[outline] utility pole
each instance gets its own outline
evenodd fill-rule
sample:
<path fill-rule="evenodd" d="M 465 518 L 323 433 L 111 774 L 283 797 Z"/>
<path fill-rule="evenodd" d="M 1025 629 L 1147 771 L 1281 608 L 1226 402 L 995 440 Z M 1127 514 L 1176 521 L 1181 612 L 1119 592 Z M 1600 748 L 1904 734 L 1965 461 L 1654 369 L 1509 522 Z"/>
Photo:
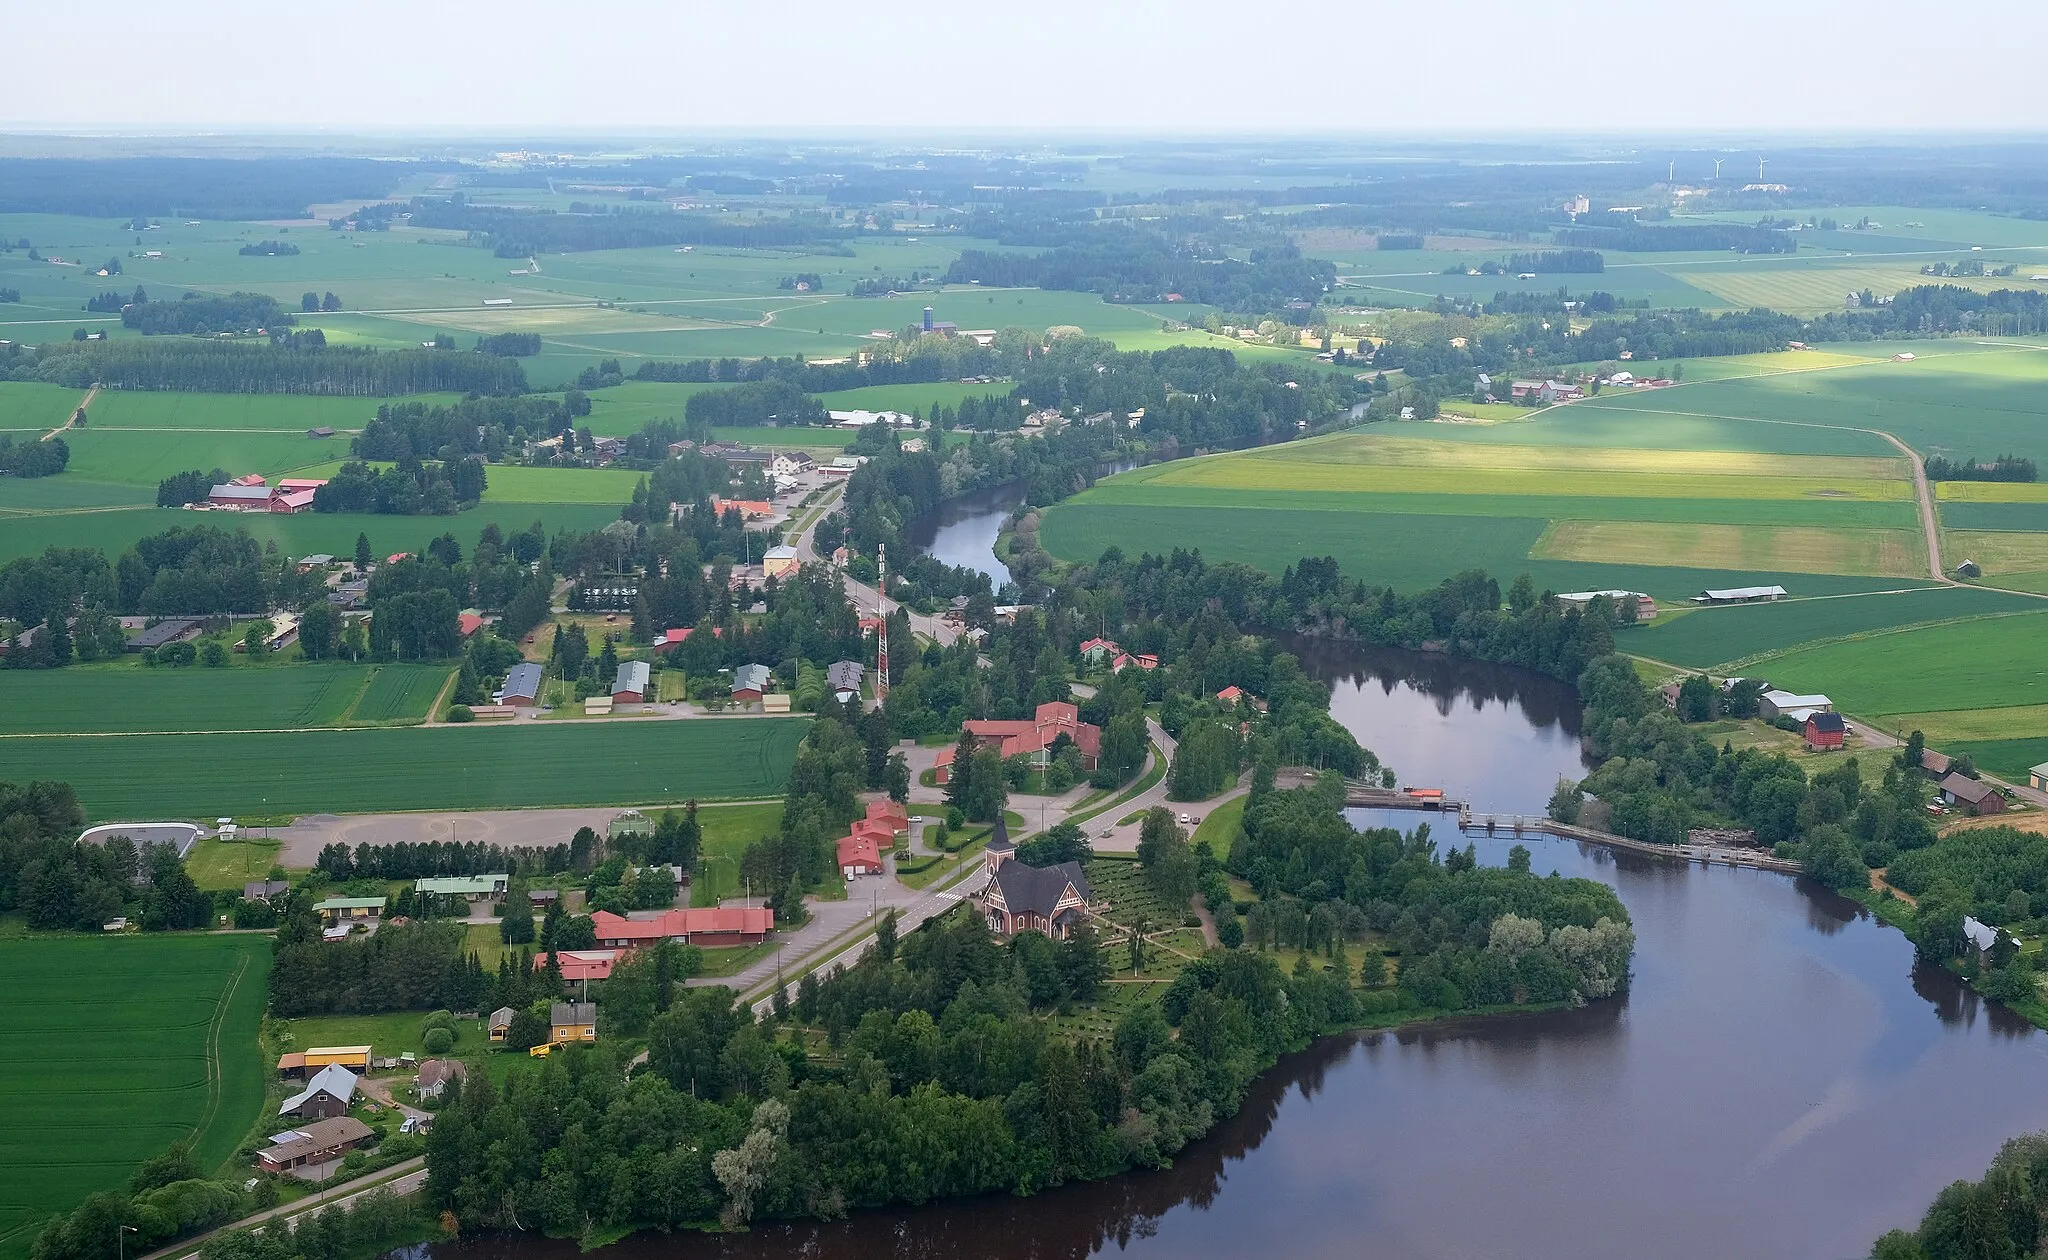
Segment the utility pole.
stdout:
<path fill-rule="evenodd" d="M 125 1232 L 139 1232 L 137 1226 L 117 1225 L 117 1260 L 125 1260 Z"/>
<path fill-rule="evenodd" d="M 878 629 L 877 675 L 876 693 L 878 708 L 885 702 L 889 684 L 889 629 L 887 621 L 886 594 L 886 543 L 878 543 L 878 572 L 877 603 L 878 618 L 881 623 Z"/>

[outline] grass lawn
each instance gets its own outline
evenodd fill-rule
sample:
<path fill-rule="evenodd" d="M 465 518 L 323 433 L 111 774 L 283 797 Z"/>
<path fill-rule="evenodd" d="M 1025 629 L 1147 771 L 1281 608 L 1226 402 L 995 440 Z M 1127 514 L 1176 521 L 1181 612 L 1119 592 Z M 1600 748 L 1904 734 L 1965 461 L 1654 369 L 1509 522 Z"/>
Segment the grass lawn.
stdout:
<path fill-rule="evenodd" d="M 270 1039 L 279 1053 L 316 1047 L 371 1045 L 374 1057 L 395 1057 L 408 1050 L 421 1058 L 428 1057 L 421 1044 L 421 1021 L 428 1012 L 412 1011 L 357 1015 L 318 1015 L 270 1022 Z M 483 1018 L 456 1020 L 457 1041 L 452 1056 L 472 1060 L 488 1053 L 490 1048 Z"/>
<path fill-rule="evenodd" d="M 185 858 L 185 869 L 200 889 L 207 891 L 242 889 L 249 882 L 265 879 L 278 860 L 282 842 L 255 837 L 238 838 L 230 842 L 209 838 L 196 843 Z"/>
<path fill-rule="evenodd" d="M 70 781 L 93 819 L 211 817 L 219 815 L 626 804 L 679 805 L 686 799 L 744 799 L 780 794 L 808 722 L 803 719 L 759 719 L 317 730 L 284 735 L 217 733 L 105 737 L 57 736 L 7 743 L 9 773 L 20 779 L 56 778 Z"/>
<path fill-rule="evenodd" d="M 1219 861 L 1228 857 L 1231 846 L 1242 832 L 1243 815 L 1248 797 L 1238 796 L 1214 808 L 1197 824 L 1190 842 L 1208 842 Z"/>
<path fill-rule="evenodd" d="M 422 721 L 427 718 L 434 701 L 455 671 L 446 665 L 390 665 L 381 666 L 356 701 L 349 715 L 350 721 L 361 723 L 401 723 Z"/>
<path fill-rule="evenodd" d="M 2048 736 L 1960 741 L 1944 749 L 1953 755 L 1968 754 L 1974 759 L 1979 768 L 2008 781 L 2023 784 L 2027 782 L 2030 767 L 2048 762 Z"/>
<path fill-rule="evenodd" d="M 220 468 L 234 475 L 257 472 L 270 478 L 341 459 L 348 454 L 348 438 L 307 439 L 303 431 L 277 432 L 241 430 L 111 429 L 94 426 L 64 434 L 72 454 L 64 476 L 77 475 L 80 479 L 151 487 L 172 474 L 187 470 Z"/>
<path fill-rule="evenodd" d="M 92 1192 L 121 1187 L 141 1161 L 196 1133 L 199 1161 L 211 1173 L 243 1143 L 259 1116 L 268 1080 L 257 1041 L 271 956 L 268 940 L 257 936 L 164 935 L 108 937 L 35 936 L 9 941 L 0 951 L 0 981 L 10 995 L 9 1052 L 0 1061 L 0 1188 L 0 1258 L 22 1258 L 45 1217 L 68 1210 Z"/>
<path fill-rule="evenodd" d="M 700 809 L 698 814 L 703 862 L 700 875 L 691 885 L 689 905 L 713 906 L 722 898 L 738 895 L 743 891 L 739 871 L 740 855 L 749 843 L 779 833 L 783 806 L 778 801 L 741 804 Z"/>
<path fill-rule="evenodd" d="M 772 955 L 778 944 L 773 941 L 765 941 L 755 945 L 708 949 L 702 951 L 704 965 L 699 975 L 709 977 L 730 977 L 762 957 Z"/>

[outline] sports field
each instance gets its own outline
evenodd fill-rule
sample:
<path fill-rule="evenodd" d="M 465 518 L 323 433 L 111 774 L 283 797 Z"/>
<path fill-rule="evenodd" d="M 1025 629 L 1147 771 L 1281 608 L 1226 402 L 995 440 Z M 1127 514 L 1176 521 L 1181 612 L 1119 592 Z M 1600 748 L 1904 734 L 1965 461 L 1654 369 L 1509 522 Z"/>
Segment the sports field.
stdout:
<path fill-rule="evenodd" d="M 808 722 L 800 719 L 702 719 L 312 730 L 287 734 L 194 733 L 173 735 L 65 736 L 7 741 L 5 751 L 10 778 L 69 780 L 92 818 L 197 817 L 244 813 L 271 814 L 675 803 L 690 799 L 739 799 L 780 795 Z"/>
<path fill-rule="evenodd" d="M 107 938 L 35 936 L 9 940 L 0 951 L 0 985 L 9 994 L 7 1053 L 0 1056 L 0 1258 L 24 1257 L 43 1219 L 68 1210 L 94 1191 L 120 1188 L 142 1161 L 195 1134 L 199 1160 L 210 1172 L 228 1160 L 257 1123 L 267 1079 L 257 1042 L 271 957 L 270 943 L 261 937 L 164 934 Z"/>

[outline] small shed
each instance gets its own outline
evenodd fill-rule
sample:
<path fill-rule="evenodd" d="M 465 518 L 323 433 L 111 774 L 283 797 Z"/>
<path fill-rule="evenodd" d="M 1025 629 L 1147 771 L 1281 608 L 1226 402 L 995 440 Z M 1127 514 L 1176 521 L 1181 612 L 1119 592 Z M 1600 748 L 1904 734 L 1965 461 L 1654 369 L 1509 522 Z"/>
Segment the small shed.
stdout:
<path fill-rule="evenodd" d="M 515 1013 L 513 1008 L 508 1006 L 499 1008 L 491 1013 L 487 1022 L 487 1035 L 490 1042 L 504 1042 Z"/>
<path fill-rule="evenodd" d="M 2033 766 L 2029 771 L 2029 786 L 2035 790 L 2048 791 L 2048 762 Z"/>

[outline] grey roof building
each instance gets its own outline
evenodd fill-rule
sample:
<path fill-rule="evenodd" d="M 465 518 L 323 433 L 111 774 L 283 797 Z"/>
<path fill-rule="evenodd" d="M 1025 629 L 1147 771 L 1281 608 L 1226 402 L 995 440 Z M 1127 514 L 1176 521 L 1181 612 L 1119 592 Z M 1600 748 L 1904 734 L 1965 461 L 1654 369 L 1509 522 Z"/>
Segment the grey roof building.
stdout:
<path fill-rule="evenodd" d="M 267 901 L 288 891 L 290 887 L 288 881 L 263 880 L 245 883 L 242 893 L 243 900 L 255 901 L 259 900 Z"/>
<path fill-rule="evenodd" d="M 759 664 L 747 664 L 735 671 L 732 687 L 732 692 L 749 691 L 757 693 L 765 693 L 772 684 L 772 673 L 767 666 Z"/>
<path fill-rule="evenodd" d="M 649 662 L 635 660 L 620 662 L 611 691 L 614 697 L 628 693 L 645 699 L 650 688 L 651 672 Z"/>
<path fill-rule="evenodd" d="M 1031 867 L 1013 858 L 996 864 L 983 895 L 991 930 L 1008 937 L 1020 931 L 1033 930 L 1063 940 L 1086 915 L 1091 892 L 1080 863 L 1069 862 L 1049 867 Z"/>
<path fill-rule="evenodd" d="M 284 1100 L 277 1114 L 314 1118 L 327 1118 L 345 1114 L 350 1106 L 357 1082 L 355 1074 L 342 1064 L 329 1064 L 312 1077 L 301 1092 Z"/>
<path fill-rule="evenodd" d="M 828 683 L 837 698 L 842 702 L 859 695 L 865 668 L 861 663 L 849 660 L 843 660 L 831 664 L 827 670 Z"/>
<path fill-rule="evenodd" d="M 538 663 L 527 662 L 516 666 L 509 672 L 505 683 L 498 695 L 499 702 L 509 704 L 534 704 L 541 689 L 542 669 Z"/>

